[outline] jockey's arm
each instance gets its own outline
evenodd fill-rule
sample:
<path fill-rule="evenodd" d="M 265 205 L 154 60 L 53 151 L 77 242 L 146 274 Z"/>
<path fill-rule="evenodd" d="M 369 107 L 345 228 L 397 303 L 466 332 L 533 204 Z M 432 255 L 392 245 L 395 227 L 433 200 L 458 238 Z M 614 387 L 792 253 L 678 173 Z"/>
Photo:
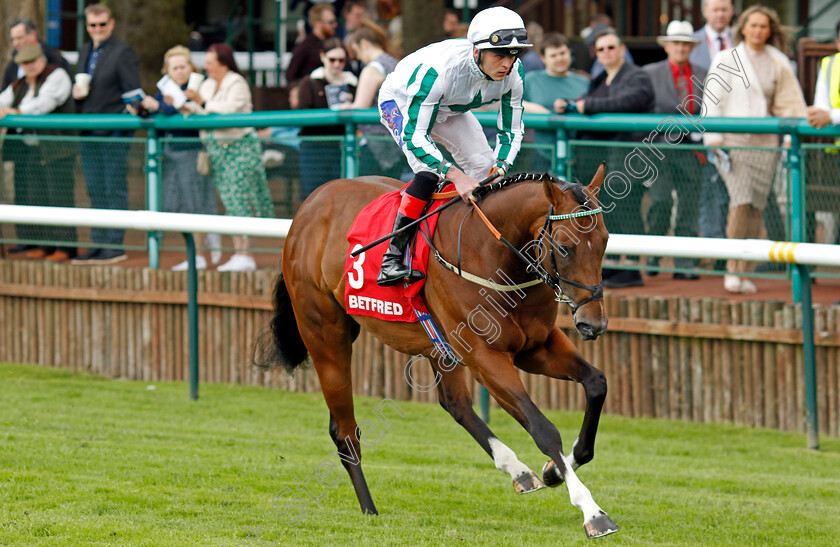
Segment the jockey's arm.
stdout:
<path fill-rule="evenodd" d="M 517 65 L 519 69 L 510 75 L 515 81 L 513 87 L 501 97 L 499 105 L 499 113 L 497 119 L 497 133 L 495 153 L 497 166 L 502 165 L 505 171 L 509 171 L 509 166 L 513 163 L 520 149 L 524 134 L 523 111 L 523 89 L 521 65 Z"/>
<path fill-rule="evenodd" d="M 453 183 L 460 196 L 466 201 L 472 200 L 472 193 L 480 185 L 480 181 L 468 175 L 453 165 L 447 171 L 445 177 L 446 180 Z M 496 166 L 490 169 L 488 176 L 504 177 L 509 167 L 506 162 L 499 161 Z"/>
<path fill-rule="evenodd" d="M 479 185 L 480 181 L 468 175 L 453 165 L 446 173 L 446 179 L 454 184 L 457 192 L 467 202 L 472 200 L 472 193 Z"/>

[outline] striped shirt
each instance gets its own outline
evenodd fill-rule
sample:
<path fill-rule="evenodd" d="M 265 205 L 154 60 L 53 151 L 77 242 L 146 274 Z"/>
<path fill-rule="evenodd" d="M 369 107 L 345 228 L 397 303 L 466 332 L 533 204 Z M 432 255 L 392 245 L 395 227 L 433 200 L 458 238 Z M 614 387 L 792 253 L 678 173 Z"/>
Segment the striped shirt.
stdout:
<path fill-rule="evenodd" d="M 522 117 L 523 71 L 521 63 L 517 60 L 511 73 L 501 81 L 490 80 L 480 70 L 473 57 L 473 45 L 467 39 L 453 39 L 429 45 L 405 57 L 385 80 L 380 90 L 379 103 L 394 99 L 406 118 L 403 138 L 408 150 L 432 170 L 437 170 L 446 161 L 430 136 L 435 123 L 479 107 L 500 101 L 495 152 L 496 161 L 512 164 L 519 150 L 524 132 Z"/>

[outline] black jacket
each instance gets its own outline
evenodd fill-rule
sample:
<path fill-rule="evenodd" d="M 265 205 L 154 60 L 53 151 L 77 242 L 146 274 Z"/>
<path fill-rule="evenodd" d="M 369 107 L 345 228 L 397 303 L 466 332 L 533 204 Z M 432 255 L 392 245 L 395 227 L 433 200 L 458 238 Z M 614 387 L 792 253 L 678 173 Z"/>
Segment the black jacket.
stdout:
<path fill-rule="evenodd" d="M 590 82 L 589 92 L 583 97 L 585 115 L 591 115 L 605 113 L 653 113 L 655 104 L 655 98 L 651 79 L 643 69 L 635 65 L 625 62 L 608 87 L 605 82 L 608 75 L 604 72 Z M 640 135 L 632 133 L 612 132 L 580 132 L 577 138 L 593 140 L 637 140 Z"/>
<path fill-rule="evenodd" d="M 121 95 L 128 91 L 141 88 L 138 59 L 133 49 L 128 45 L 112 36 L 107 42 L 98 61 L 90 82 L 90 93 L 85 99 L 77 101 L 77 113 L 122 113 L 125 108 Z M 85 72 L 86 64 L 92 49 L 92 42 L 87 42 L 82 47 L 79 53 L 77 73 Z"/>
<path fill-rule="evenodd" d="M 329 108 L 325 90 L 327 84 L 326 80 L 319 78 L 312 78 L 311 75 L 307 75 L 297 84 L 299 109 L 324 109 Z M 347 129 L 344 125 L 330 126 L 317 126 L 301 127 L 300 136 L 311 136 L 344 135 Z M 355 97 L 356 87 L 352 85 L 348 85 L 349 90 Z"/>
<path fill-rule="evenodd" d="M 72 79 L 73 73 L 71 66 L 58 51 L 49 47 L 41 41 L 40 45 L 47 59 L 49 65 L 56 65 L 65 70 Z M 18 79 L 18 66 L 14 61 L 10 61 L 6 66 L 3 75 L 2 86 L 0 86 L 0 90 L 4 90 L 13 82 Z"/>
<path fill-rule="evenodd" d="M 291 59 L 285 74 L 288 83 L 292 84 L 300 80 L 322 65 L 320 54 L 323 41 L 314 34 L 311 33 L 306 36 L 304 40 L 295 46 L 293 50 Z"/>

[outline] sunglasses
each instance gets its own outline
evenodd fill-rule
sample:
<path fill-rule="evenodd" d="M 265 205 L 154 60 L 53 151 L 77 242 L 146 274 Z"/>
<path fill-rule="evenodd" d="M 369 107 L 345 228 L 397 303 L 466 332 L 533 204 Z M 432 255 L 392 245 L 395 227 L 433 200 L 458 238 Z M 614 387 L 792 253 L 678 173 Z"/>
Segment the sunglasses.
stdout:
<path fill-rule="evenodd" d="M 609 45 L 607 46 L 603 46 L 596 49 L 597 52 L 611 51 L 616 49 L 619 47 L 616 45 Z"/>
<path fill-rule="evenodd" d="M 87 27 L 90 28 L 103 28 L 108 25 L 110 21 L 106 22 L 98 23 L 87 23 Z"/>
<path fill-rule="evenodd" d="M 475 42 L 476 44 L 481 43 L 488 42 L 493 46 L 503 46 L 511 44 L 514 38 L 521 44 L 527 42 L 527 31 L 524 29 L 502 29 L 491 34 L 489 38 Z"/>
<path fill-rule="evenodd" d="M 336 58 L 325 57 L 327 61 L 333 63 L 345 63 L 346 61 L 346 57 Z"/>

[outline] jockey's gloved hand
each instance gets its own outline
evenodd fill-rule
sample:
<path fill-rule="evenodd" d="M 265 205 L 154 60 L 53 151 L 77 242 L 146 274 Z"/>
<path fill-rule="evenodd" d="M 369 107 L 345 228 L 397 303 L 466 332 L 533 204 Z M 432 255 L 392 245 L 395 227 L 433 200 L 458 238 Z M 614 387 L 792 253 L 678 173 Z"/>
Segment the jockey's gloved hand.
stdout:
<path fill-rule="evenodd" d="M 488 173 L 488 177 L 494 176 L 494 175 L 498 178 L 504 178 L 506 174 L 509 167 L 505 162 L 501 162 L 490 169 Z"/>

